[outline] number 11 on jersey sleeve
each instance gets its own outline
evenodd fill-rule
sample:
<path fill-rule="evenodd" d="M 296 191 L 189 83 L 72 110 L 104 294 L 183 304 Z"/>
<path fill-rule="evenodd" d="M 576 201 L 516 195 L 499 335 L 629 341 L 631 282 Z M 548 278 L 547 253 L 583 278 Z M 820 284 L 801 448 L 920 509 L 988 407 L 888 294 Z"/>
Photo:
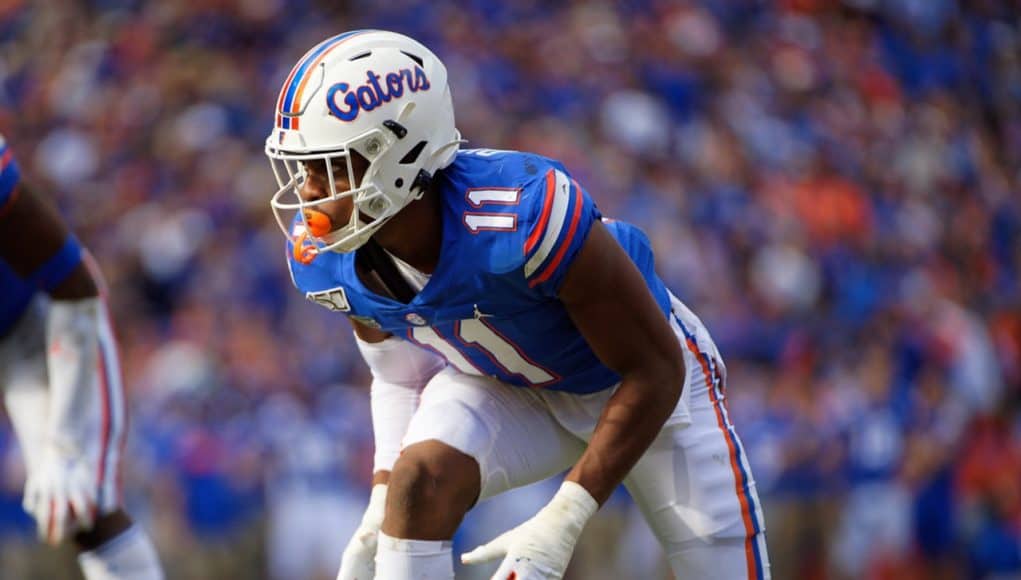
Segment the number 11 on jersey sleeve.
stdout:
<path fill-rule="evenodd" d="M 479 211 L 466 211 L 463 215 L 463 223 L 470 232 L 476 234 L 481 231 L 503 231 L 512 232 L 517 230 L 517 215 L 513 213 L 502 213 Z M 519 205 L 521 188 L 494 188 L 472 188 L 467 190 L 466 199 L 473 208 L 481 208 L 487 205 L 502 205 L 506 206 Z"/>

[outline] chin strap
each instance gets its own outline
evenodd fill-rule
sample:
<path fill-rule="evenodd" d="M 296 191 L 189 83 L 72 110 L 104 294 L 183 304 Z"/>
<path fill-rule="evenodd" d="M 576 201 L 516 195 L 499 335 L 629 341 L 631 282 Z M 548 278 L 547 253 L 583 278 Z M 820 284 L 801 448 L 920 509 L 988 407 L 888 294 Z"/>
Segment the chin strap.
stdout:
<path fill-rule="evenodd" d="M 398 301 L 407 304 L 415 297 L 416 293 L 400 272 L 391 258 L 386 252 L 374 239 L 370 238 L 365 244 L 358 249 L 356 256 L 357 263 L 365 269 L 375 273 L 387 291 Z"/>

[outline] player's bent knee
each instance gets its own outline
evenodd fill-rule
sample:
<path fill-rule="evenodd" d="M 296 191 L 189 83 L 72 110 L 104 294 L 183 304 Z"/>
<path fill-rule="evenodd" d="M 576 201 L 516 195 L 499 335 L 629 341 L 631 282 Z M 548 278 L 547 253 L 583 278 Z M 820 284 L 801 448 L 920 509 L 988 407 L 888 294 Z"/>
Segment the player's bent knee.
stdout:
<path fill-rule="evenodd" d="M 450 539 L 464 515 L 478 497 L 481 478 L 478 464 L 475 459 L 439 441 L 425 441 L 410 446 L 404 450 L 394 466 L 389 479 L 388 494 L 383 530 L 387 534 L 396 537 L 429 540 Z"/>

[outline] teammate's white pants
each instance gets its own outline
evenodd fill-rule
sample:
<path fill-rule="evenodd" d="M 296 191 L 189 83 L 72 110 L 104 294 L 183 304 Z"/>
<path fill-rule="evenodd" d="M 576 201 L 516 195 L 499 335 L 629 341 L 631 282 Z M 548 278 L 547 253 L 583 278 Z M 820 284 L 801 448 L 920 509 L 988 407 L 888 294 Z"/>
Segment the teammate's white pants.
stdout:
<path fill-rule="evenodd" d="M 0 386 L 3 390 L 7 413 L 11 419 L 29 475 L 35 470 L 46 440 L 45 428 L 49 411 L 49 393 L 47 376 L 45 322 L 49 299 L 39 295 L 19 322 L 0 342 Z M 95 468 L 97 509 L 100 514 L 112 512 L 120 506 L 119 463 L 126 430 L 125 406 L 118 355 L 109 321 L 104 319 L 100 325 L 98 342 L 100 355 L 96 368 L 100 389 L 92 393 L 82 393 L 76 396 L 80 411 L 73 419 L 79 423 L 74 432 L 93 434 L 87 440 L 79 441 L 79 447 Z"/>
<path fill-rule="evenodd" d="M 730 422 L 724 400 L 725 369 L 713 343 L 697 318 L 678 301 L 671 322 L 684 348 L 687 373 L 683 397 L 667 424 L 624 482 L 663 547 L 676 578 L 711 578 L 725 580 L 763 579 L 770 578 L 762 512 L 749 466 L 739 439 Z M 476 459 L 481 469 L 481 499 L 558 474 L 577 461 L 594 429 L 604 405 L 615 389 L 584 395 L 513 387 L 489 378 L 466 375 L 448 368 L 429 381 L 402 445 L 406 447 L 427 440 L 440 441 Z"/>

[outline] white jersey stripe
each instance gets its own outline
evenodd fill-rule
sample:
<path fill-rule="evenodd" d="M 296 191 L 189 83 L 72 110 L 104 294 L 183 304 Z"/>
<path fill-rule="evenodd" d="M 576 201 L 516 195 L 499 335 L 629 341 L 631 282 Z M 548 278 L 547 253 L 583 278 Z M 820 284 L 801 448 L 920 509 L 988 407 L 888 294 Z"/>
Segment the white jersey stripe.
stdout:
<path fill-rule="evenodd" d="M 570 204 L 571 190 L 570 179 L 562 172 L 556 169 L 555 173 L 554 198 L 550 218 L 540 244 L 538 248 L 525 265 L 524 271 L 526 277 L 531 277 L 551 255 L 566 221 Z"/>

